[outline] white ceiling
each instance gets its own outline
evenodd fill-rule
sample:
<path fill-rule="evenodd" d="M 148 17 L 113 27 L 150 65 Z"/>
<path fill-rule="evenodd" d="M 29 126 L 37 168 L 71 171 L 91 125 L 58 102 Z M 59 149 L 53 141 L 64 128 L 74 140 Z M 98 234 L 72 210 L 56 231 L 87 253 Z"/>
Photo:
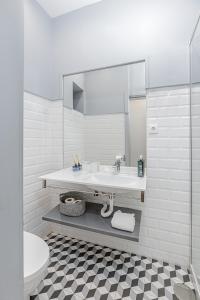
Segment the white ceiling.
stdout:
<path fill-rule="evenodd" d="M 52 18 L 56 17 L 80 8 L 86 6 L 102 1 L 103 0 L 36 0 Z"/>

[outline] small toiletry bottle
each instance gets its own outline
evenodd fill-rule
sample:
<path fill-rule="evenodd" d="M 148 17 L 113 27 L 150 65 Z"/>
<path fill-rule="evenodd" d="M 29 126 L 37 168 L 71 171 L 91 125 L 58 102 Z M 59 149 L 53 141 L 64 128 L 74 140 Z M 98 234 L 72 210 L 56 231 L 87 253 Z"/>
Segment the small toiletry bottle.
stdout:
<path fill-rule="evenodd" d="M 76 155 L 77 162 L 77 166 L 79 171 L 82 170 L 82 166 L 79 159 L 78 155 Z"/>
<path fill-rule="evenodd" d="M 142 155 L 140 155 L 140 157 L 137 163 L 138 171 L 138 177 L 144 177 L 144 160 Z"/>
<path fill-rule="evenodd" d="M 72 168 L 74 172 L 78 171 L 78 165 L 76 160 L 74 156 L 73 158 L 74 162 L 74 166 L 73 164 Z"/>

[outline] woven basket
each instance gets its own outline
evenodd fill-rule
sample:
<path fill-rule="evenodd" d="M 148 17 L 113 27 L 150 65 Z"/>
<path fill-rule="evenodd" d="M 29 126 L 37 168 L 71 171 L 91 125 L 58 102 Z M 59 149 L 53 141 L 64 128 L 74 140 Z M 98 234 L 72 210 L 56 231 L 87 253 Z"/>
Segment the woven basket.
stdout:
<path fill-rule="evenodd" d="M 79 192 L 66 192 L 68 193 L 60 194 L 60 213 L 61 213 L 68 216 L 80 216 L 84 214 L 86 209 L 86 201 L 82 199 L 84 199 L 83 193 Z M 73 201 L 65 202 L 66 199 L 75 199 L 75 201 Z M 76 200 L 80 200 L 81 201 L 76 201 Z"/>

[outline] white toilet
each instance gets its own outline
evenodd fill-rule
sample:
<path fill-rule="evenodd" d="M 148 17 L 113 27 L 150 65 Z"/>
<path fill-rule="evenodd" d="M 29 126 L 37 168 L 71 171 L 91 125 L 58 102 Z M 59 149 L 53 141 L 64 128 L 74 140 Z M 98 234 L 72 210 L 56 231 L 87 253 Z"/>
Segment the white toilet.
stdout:
<path fill-rule="evenodd" d="M 34 291 L 36 289 L 40 282 L 44 277 L 45 276 L 49 260 L 49 249 L 47 244 L 39 237 L 33 234 L 26 232 L 24 232 L 24 300 L 30 300 L 30 296 Z"/>

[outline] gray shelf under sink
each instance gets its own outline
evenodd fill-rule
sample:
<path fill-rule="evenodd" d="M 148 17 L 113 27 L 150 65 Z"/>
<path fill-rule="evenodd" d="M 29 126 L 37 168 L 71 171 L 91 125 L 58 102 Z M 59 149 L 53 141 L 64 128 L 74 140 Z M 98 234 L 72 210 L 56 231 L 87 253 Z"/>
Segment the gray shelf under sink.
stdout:
<path fill-rule="evenodd" d="M 141 217 L 141 211 L 122 207 L 116 207 L 115 205 L 114 211 L 119 210 L 119 209 L 124 212 L 133 213 L 135 214 L 135 222 L 136 220 L 135 228 L 133 233 L 120 230 L 112 228 L 111 223 L 112 216 L 108 218 L 101 217 L 100 213 L 102 205 L 94 203 L 87 202 L 87 208 L 85 214 L 81 216 L 77 217 L 72 217 L 66 216 L 61 214 L 59 210 L 59 205 L 54 208 L 46 214 L 43 218 L 43 220 L 64 225 L 81 229 L 95 232 L 103 234 L 129 240 L 139 242 L 139 236 Z"/>

